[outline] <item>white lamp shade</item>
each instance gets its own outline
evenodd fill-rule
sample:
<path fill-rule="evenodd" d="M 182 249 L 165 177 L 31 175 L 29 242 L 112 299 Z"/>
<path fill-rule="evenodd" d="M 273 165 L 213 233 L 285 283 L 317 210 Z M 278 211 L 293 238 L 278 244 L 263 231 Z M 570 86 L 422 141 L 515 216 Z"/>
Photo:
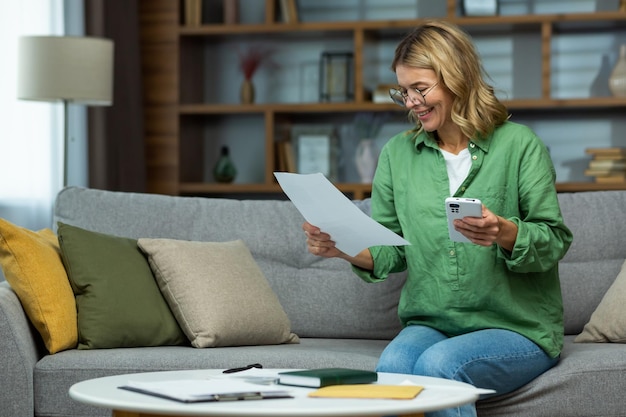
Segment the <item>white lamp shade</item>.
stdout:
<path fill-rule="evenodd" d="M 18 98 L 27 100 L 54 101 L 60 100 L 83 103 L 89 105 L 112 105 L 113 69 L 113 42 L 107 39 L 91 37 L 45 36 L 26 36 L 19 39 Z"/>

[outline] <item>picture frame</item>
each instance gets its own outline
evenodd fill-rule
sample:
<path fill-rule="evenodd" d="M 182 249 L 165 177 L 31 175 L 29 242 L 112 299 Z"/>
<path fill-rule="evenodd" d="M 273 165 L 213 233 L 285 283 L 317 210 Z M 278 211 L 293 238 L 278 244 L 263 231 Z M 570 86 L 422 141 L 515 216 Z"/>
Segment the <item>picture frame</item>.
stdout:
<path fill-rule="evenodd" d="M 321 173 L 331 181 L 336 181 L 338 174 L 338 151 L 337 138 L 333 127 L 298 126 L 294 126 L 292 133 L 292 140 L 294 149 L 296 165 L 296 173 L 303 174 Z"/>
<path fill-rule="evenodd" d="M 353 62 L 354 56 L 352 52 L 323 52 L 320 59 L 319 90 L 320 102 L 347 102 L 354 100 L 354 77 Z"/>

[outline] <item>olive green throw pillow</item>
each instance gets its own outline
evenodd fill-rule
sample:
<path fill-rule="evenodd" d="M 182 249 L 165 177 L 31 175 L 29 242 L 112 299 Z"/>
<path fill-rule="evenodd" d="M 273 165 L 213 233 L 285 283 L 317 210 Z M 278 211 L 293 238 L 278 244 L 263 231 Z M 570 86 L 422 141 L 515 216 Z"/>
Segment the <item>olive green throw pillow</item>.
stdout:
<path fill-rule="evenodd" d="M 146 258 L 138 247 L 136 240 L 108 235 L 86 230 L 59 222 L 57 231 L 63 260 L 76 299 L 78 330 L 78 349 L 87 349 L 171 345 L 189 344 L 174 318 L 155 281 Z"/>
<path fill-rule="evenodd" d="M 161 289 L 180 325 L 194 347 L 265 345 L 299 342 L 298 336 L 290 332 L 290 322 L 277 297 L 243 241 L 219 242 L 197 242 L 168 239 L 141 239 L 137 240 L 139 246 L 149 257 L 149 261 Z"/>

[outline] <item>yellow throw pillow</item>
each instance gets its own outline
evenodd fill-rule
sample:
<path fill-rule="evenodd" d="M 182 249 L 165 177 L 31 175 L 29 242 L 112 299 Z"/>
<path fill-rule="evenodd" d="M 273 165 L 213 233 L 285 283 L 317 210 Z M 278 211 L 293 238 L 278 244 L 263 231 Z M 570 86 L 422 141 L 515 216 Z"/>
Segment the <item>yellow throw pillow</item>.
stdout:
<path fill-rule="evenodd" d="M 17 295 L 28 317 L 41 336 L 47 349 L 51 354 L 77 346 L 78 337 L 76 308 L 74 296 L 61 257 L 58 239 L 52 230 L 46 229 L 36 232 L 17 226 L 0 218 L 0 261 L 5 277 Z"/>

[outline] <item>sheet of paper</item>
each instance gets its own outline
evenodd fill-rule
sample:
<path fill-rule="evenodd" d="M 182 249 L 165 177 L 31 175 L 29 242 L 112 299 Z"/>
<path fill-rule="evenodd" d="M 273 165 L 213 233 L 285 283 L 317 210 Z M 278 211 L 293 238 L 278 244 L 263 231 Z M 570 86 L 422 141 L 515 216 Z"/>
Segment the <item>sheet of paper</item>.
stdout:
<path fill-rule="evenodd" d="M 375 221 L 364 213 L 340 191 L 321 173 L 311 174 L 298 174 L 275 172 L 274 174 L 285 193 L 307 221 L 329 234 L 335 242 L 338 249 L 351 256 L 356 256 L 362 249 L 377 245 L 394 246 L 410 245 L 410 243 L 395 233 Z"/>
<path fill-rule="evenodd" d="M 134 381 L 130 380 L 119 388 L 135 390 L 146 394 L 160 396 L 186 402 L 192 402 L 204 400 L 209 400 L 216 395 L 226 396 L 234 394 L 249 393 L 282 393 L 286 392 L 275 387 L 263 386 L 244 382 L 240 380 L 218 379 L 205 380 L 192 379 L 188 380 L 145 381 Z"/>

